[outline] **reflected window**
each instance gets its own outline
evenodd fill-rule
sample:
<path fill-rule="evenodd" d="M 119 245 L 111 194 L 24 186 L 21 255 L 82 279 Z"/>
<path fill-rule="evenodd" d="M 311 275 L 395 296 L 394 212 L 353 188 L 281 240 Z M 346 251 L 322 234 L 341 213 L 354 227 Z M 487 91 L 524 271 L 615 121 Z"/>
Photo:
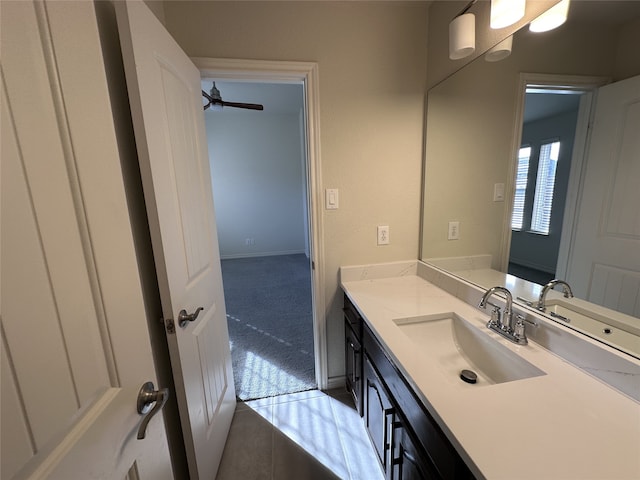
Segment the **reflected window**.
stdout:
<path fill-rule="evenodd" d="M 538 234 L 548 235 L 549 232 L 558 159 L 560 150 L 560 141 L 554 141 L 540 145 L 539 149 L 523 145 L 519 150 L 511 228 L 515 231 L 528 231 Z M 529 173 L 530 167 L 537 172 L 535 179 Z M 528 191 L 535 191 L 533 195 L 527 195 Z"/>
<path fill-rule="evenodd" d="M 529 162 L 531 154 L 531 146 L 522 146 L 519 151 L 515 188 L 514 202 L 511 226 L 513 230 L 523 230 L 525 200 L 528 178 Z"/>
<path fill-rule="evenodd" d="M 556 174 L 560 148 L 560 141 L 543 144 L 540 149 L 537 177 L 531 222 L 531 231 L 543 234 L 548 234 L 550 222 Z"/>

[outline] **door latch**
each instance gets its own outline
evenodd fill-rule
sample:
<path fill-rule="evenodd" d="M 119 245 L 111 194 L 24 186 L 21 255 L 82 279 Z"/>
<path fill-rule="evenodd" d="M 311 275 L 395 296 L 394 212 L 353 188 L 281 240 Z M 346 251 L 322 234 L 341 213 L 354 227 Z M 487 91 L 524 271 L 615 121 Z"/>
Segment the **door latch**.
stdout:
<path fill-rule="evenodd" d="M 144 416 L 138 430 L 137 439 L 144 439 L 146 435 L 146 429 L 150 420 L 156 413 L 162 409 L 169 397 L 169 391 L 167 387 L 156 391 L 153 382 L 145 382 L 142 386 L 139 392 L 137 400 L 137 412 Z"/>
<path fill-rule="evenodd" d="M 195 321 L 200 313 L 203 309 L 203 307 L 198 307 L 192 314 L 188 314 L 184 309 L 179 312 L 178 320 L 178 324 L 181 328 L 185 328 L 189 323 Z"/>

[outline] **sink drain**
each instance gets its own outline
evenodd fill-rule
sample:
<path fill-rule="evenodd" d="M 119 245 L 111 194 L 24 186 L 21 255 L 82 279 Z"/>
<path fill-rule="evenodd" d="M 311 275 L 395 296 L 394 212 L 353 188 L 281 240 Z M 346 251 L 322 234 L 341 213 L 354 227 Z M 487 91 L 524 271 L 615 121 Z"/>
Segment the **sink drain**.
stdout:
<path fill-rule="evenodd" d="M 465 369 L 460 372 L 460 377 L 463 381 L 467 383 L 474 384 L 477 382 L 477 374 L 474 372 L 470 370 Z"/>

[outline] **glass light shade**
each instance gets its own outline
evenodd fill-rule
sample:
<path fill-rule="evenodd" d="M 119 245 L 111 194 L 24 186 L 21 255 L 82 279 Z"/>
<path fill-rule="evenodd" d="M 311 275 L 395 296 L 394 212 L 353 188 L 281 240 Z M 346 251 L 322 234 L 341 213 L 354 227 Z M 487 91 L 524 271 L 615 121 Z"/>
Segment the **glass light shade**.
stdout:
<path fill-rule="evenodd" d="M 558 27 L 566 21 L 569 8 L 570 0 L 562 0 L 561 2 L 555 5 L 531 22 L 529 27 L 531 32 L 545 32 Z"/>
<path fill-rule="evenodd" d="M 526 0 L 491 0 L 490 25 L 491 29 L 500 29 L 511 25 L 515 23 L 523 17 L 525 12 Z"/>
<path fill-rule="evenodd" d="M 496 62 L 501 60 L 507 57 L 511 54 L 513 41 L 513 36 L 509 36 L 504 40 L 499 43 L 494 47 L 487 51 L 484 56 L 485 60 L 489 62 Z"/>
<path fill-rule="evenodd" d="M 475 51 L 475 15 L 471 13 L 467 13 L 454 18 L 449 25 L 449 58 L 453 60 L 461 59 L 470 55 Z"/>

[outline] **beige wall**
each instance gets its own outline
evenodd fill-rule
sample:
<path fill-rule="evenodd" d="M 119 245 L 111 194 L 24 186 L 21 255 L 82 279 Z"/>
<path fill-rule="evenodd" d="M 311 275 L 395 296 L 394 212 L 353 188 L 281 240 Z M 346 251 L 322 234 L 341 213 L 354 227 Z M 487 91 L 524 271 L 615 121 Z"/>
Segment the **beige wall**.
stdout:
<path fill-rule="evenodd" d="M 636 75 L 640 74 L 640 55 L 638 52 L 638 47 L 640 44 L 640 17 L 625 24 L 620 31 L 618 39 L 618 48 L 615 67 L 613 77 L 615 81 L 624 79 Z"/>
<path fill-rule="evenodd" d="M 147 6 L 160 21 L 163 25 L 165 22 L 164 8 L 162 0 L 144 0 L 144 2 Z"/>
<path fill-rule="evenodd" d="M 325 288 L 328 328 L 329 377 L 344 375 L 343 331 L 338 274 L 339 266 L 418 258 L 418 252 L 423 136 L 423 111 L 426 76 L 427 2 L 208 2 L 168 1 L 164 6 L 166 28 L 190 56 L 318 62 L 319 67 L 320 125 L 320 142 L 323 188 L 338 188 L 340 192 L 340 209 L 332 211 L 323 211 Z M 391 245 L 376 246 L 376 225 L 389 225 Z"/>

